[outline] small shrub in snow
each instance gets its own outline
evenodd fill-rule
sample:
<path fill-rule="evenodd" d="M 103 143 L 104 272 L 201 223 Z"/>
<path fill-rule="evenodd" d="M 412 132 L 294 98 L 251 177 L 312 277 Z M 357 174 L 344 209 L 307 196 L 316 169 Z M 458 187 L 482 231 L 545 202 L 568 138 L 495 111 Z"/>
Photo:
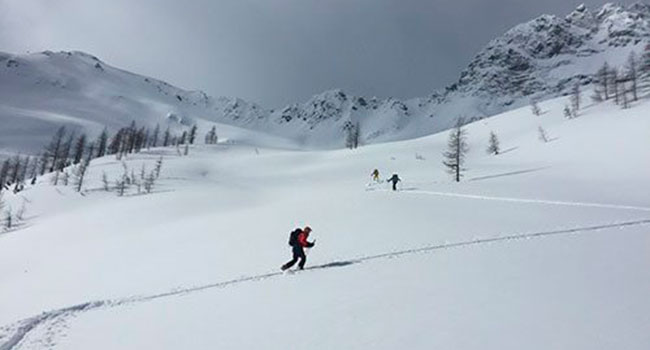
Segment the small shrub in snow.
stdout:
<path fill-rule="evenodd" d="M 61 177 L 62 182 L 64 186 L 68 186 L 69 184 L 69 180 L 70 176 L 68 172 L 64 170 Z"/>
<path fill-rule="evenodd" d="M 84 180 L 88 165 L 85 160 L 76 166 L 73 173 L 75 189 L 77 192 L 81 192 L 83 187 Z"/>
<path fill-rule="evenodd" d="M 150 172 L 144 181 L 144 189 L 146 193 L 151 193 L 154 187 L 156 178 L 154 171 Z"/>
<path fill-rule="evenodd" d="M 50 177 L 50 182 L 53 186 L 57 186 L 58 184 L 60 173 L 58 170 Z"/>
<path fill-rule="evenodd" d="M 213 126 L 211 130 L 206 134 L 205 139 L 205 143 L 208 144 L 217 144 L 218 139 L 215 126 Z"/>
<path fill-rule="evenodd" d="M 498 155 L 500 151 L 500 146 L 499 141 L 497 136 L 494 132 L 490 132 L 489 143 L 487 150 L 488 155 L 489 154 Z"/>
<path fill-rule="evenodd" d="M 596 88 L 594 88 L 594 92 L 591 96 L 591 100 L 595 103 L 599 103 L 604 101 L 603 100 L 602 92 L 601 92 Z"/>
<path fill-rule="evenodd" d="M 570 100 L 571 102 L 571 109 L 573 112 L 574 117 L 577 116 L 578 111 L 580 110 L 581 104 L 581 94 L 580 85 L 579 83 L 575 83 L 572 89 Z"/>
<path fill-rule="evenodd" d="M 538 132 L 539 140 L 545 143 L 549 142 L 549 139 L 547 133 L 543 127 L 541 126 L 538 127 Z"/>
<path fill-rule="evenodd" d="M 123 174 L 122 175 L 122 181 L 123 179 L 126 185 L 130 185 L 130 183 L 129 170 L 127 165 L 126 162 L 122 161 Z"/>
<path fill-rule="evenodd" d="M 26 210 L 26 206 L 25 202 L 23 202 L 19 210 L 16 212 L 15 217 L 17 221 L 24 221 L 25 217 Z"/>
<path fill-rule="evenodd" d="M 355 124 L 349 121 L 344 125 L 344 130 L 346 134 L 345 144 L 347 148 L 352 149 L 358 148 L 360 143 L 360 127 L 359 122 Z"/>
<path fill-rule="evenodd" d="M 541 114 L 541 110 L 539 106 L 537 101 L 536 100 L 532 100 L 531 103 L 531 110 L 534 116 L 540 116 Z"/>
<path fill-rule="evenodd" d="M 104 191 L 107 191 L 107 193 L 110 189 L 108 178 L 106 173 L 105 170 L 102 174 L 102 183 Z"/>
<path fill-rule="evenodd" d="M 128 176 L 124 176 L 124 174 L 121 178 L 116 181 L 116 185 L 117 195 L 121 197 L 122 195 L 123 197 L 125 193 L 128 186 L 126 182 L 128 178 Z"/>
<path fill-rule="evenodd" d="M 12 209 L 8 209 L 4 214 L 4 222 L 3 226 L 6 232 L 12 229 L 14 225 L 13 222 L 13 218 L 11 210 Z"/>
<path fill-rule="evenodd" d="M 162 156 L 156 161 L 155 170 L 155 176 L 157 180 L 160 176 L 160 174 L 163 162 L 163 158 Z"/>
<path fill-rule="evenodd" d="M 116 187 L 118 196 L 124 196 L 125 193 L 131 183 L 131 178 L 129 177 L 128 168 L 125 162 L 123 160 L 122 164 L 123 168 L 123 173 L 120 178 L 116 181 Z"/>

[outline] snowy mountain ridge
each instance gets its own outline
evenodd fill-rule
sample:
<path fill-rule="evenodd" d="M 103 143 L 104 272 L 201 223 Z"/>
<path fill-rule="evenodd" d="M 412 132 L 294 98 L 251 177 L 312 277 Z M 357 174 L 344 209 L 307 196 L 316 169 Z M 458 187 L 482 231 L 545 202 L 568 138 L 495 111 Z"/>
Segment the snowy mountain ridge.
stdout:
<path fill-rule="evenodd" d="M 112 67 L 93 56 L 79 52 L 47 52 L 25 55 L 0 54 L 0 119 L 6 127 L 0 134 L 0 149 L 12 151 L 36 151 L 61 123 L 79 126 L 91 132 L 97 132 L 106 126 L 113 130 L 126 125 L 133 119 L 144 125 L 166 124 L 177 129 L 196 123 L 220 123 L 265 132 L 291 140 L 304 147 L 333 148 L 343 147 L 346 130 L 358 123 L 362 143 L 374 143 L 407 139 L 426 135 L 450 128 L 458 117 L 481 118 L 528 104 L 531 99 L 544 99 L 564 95 L 574 83 L 589 84 L 595 71 L 606 61 L 615 66 L 621 66 L 632 50 L 640 53 L 650 33 L 650 5 L 640 3 L 629 6 L 607 4 L 594 12 L 582 5 L 564 18 L 546 15 L 516 26 L 491 42 L 476 55 L 454 84 L 427 97 L 407 100 L 370 98 L 350 95 L 340 90 L 330 90 L 312 97 L 309 101 L 271 110 L 238 98 L 212 97 L 201 91 L 186 91 L 159 80 L 138 75 Z"/>
<path fill-rule="evenodd" d="M 288 128 L 318 144 L 331 140 L 341 140 L 345 127 L 351 123 L 359 123 L 363 142 L 372 143 L 414 138 L 450 128 L 458 117 L 481 118 L 526 105 L 533 99 L 546 99 L 563 95 L 576 83 L 586 85 L 592 82 L 592 76 L 605 61 L 614 66 L 622 66 L 632 50 L 641 53 L 650 35 L 650 5 L 641 3 L 625 6 L 608 3 L 593 12 L 582 4 L 565 17 L 545 15 L 516 26 L 491 42 L 477 54 L 460 76 L 459 80 L 444 90 L 423 98 L 417 98 L 404 101 L 392 98 L 382 100 L 357 96 L 351 96 L 340 90 L 332 90 L 315 96 L 304 104 L 296 104 L 270 113 L 268 117 L 237 119 L 237 125 L 270 130 L 279 133 Z"/>

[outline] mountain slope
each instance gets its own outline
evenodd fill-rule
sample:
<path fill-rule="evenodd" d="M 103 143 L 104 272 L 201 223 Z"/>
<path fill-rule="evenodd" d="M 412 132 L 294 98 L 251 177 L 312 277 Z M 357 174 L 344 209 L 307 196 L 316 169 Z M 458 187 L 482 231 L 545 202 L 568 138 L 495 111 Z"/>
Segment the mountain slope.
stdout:
<path fill-rule="evenodd" d="M 114 68 L 95 57 L 81 52 L 45 52 L 20 56 L 0 53 L 0 122 L 3 126 L 0 130 L 0 151 L 11 152 L 37 152 L 46 143 L 57 128 L 62 125 L 97 135 L 106 126 L 112 131 L 128 125 L 134 119 L 140 125 L 152 127 L 159 123 L 162 128 L 168 127 L 176 131 L 206 120 L 199 117 L 209 114 L 211 109 L 223 108 L 233 102 L 227 98 L 213 99 L 201 92 L 190 92 L 172 86 L 164 82 Z M 251 104 L 250 111 L 255 109 Z"/>
<path fill-rule="evenodd" d="M 631 51 L 641 52 L 650 34 L 649 24 L 650 6 L 643 4 L 624 6 L 608 4 L 593 12 L 581 5 L 565 18 L 545 15 L 515 27 L 491 42 L 475 56 L 456 83 L 427 97 L 408 100 L 370 98 L 350 95 L 338 90 L 324 92 L 305 102 L 271 110 L 240 99 L 212 98 L 202 92 L 186 91 L 157 80 L 130 73 L 111 67 L 92 56 L 78 52 L 44 53 L 20 56 L 0 54 L 0 151 L 36 151 L 45 143 L 56 127 L 64 123 L 81 127 L 95 133 L 105 126 L 114 129 L 125 126 L 135 118 L 140 125 L 152 126 L 159 123 L 179 130 L 191 124 L 221 123 L 269 133 L 309 148 L 338 148 L 343 146 L 346 130 L 353 125 L 359 124 L 362 143 L 366 144 L 408 139 L 434 133 L 449 128 L 458 117 L 481 118 L 528 104 L 531 99 L 545 99 L 565 94 L 574 83 L 589 84 L 595 71 L 606 61 L 615 66 L 621 66 Z"/>
<path fill-rule="evenodd" d="M 149 170 L 161 154 L 165 157 L 160 179 L 152 195 L 138 195 L 134 187 L 123 198 L 102 190 L 102 172 L 112 181 L 123 173 L 122 163 L 109 156 L 91 162 L 84 196 L 65 186 L 53 187 L 46 177 L 19 194 L 5 193 L 6 206 L 15 209 L 27 202 L 27 221 L 22 230 L 0 234 L 0 279 L 0 326 L 0 348 L 8 350 L 29 349 L 130 349 L 229 348 L 393 349 L 407 346 L 414 349 L 547 349 L 549 338 L 558 349 L 647 349 L 650 308 L 649 222 L 650 200 L 647 195 L 650 167 L 629 165 L 650 158 L 649 118 L 650 104 L 646 99 L 625 111 L 610 103 L 585 106 L 578 119 L 565 119 L 562 114 L 565 97 L 540 103 L 544 114 L 536 118 L 525 107 L 467 125 L 469 151 L 464 182 L 453 183 L 441 165 L 448 134 L 438 134 L 414 140 L 373 145 L 354 150 L 292 151 L 227 144 L 192 147 L 188 157 L 178 156 L 173 149 L 158 148 L 125 158 L 125 166 L 138 172 L 143 163 Z M 307 266 L 325 267 L 281 276 L 277 270 L 291 255 L 286 242 L 291 228 L 311 224 L 316 245 L 309 253 Z M 374 167 L 386 178 L 396 171 L 404 181 L 399 192 L 391 192 L 386 183 L 368 184 Z M 498 157 L 484 153 L 490 131 L 498 133 L 503 151 Z M 544 127 L 552 141 L 544 143 L 538 140 L 538 126 Z"/>
<path fill-rule="evenodd" d="M 481 118 L 529 104 L 532 99 L 545 99 L 566 94 L 575 83 L 586 85 L 592 82 L 592 76 L 605 61 L 615 67 L 622 67 L 631 51 L 641 54 L 650 35 L 650 6 L 643 4 L 624 6 L 607 4 L 594 12 L 582 5 L 564 18 L 545 15 L 513 28 L 491 42 L 477 54 L 460 76 L 459 80 L 444 90 L 427 97 L 403 101 L 392 99 L 381 100 L 348 95 L 338 90 L 323 93 L 302 104 L 297 104 L 272 112 L 268 118 L 242 118 L 231 121 L 239 125 L 270 130 L 278 134 L 290 129 L 289 135 L 301 135 L 305 143 L 341 145 L 345 127 L 351 123 L 359 123 L 363 142 L 373 143 L 412 138 L 437 132 L 451 127 L 458 117 Z M 228 123 L 228 115 L 222 115 Z"/>

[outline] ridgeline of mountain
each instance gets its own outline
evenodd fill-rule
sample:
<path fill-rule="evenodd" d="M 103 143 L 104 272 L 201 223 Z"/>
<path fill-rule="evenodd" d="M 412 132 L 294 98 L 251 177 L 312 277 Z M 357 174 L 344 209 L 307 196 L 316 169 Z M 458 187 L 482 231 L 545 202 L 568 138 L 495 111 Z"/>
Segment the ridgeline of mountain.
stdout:
<path fill-rule="evenodd" d="M 482 118 L 527 104 L 533 99 L 545 99 L 565 94 L 574 83 L 589 84 L 595 71 L 606 61 L 615 66 L 622 66 L 631 50 L 640 54 L 650 35 L 650 5 L 638 4 L 627 6 L 608 4 L 593 12 L 582 5 L 564 18 L 546 15 L 516 26 L 491 42 L 473 58 L 456 83 L 427 97 L 408 100 L 369 98 L 349 95 L 339 90 L 328 91 L 312 97 L 309 101 L 274 110 L 269 110 L 244 100 L 221 97 L 213 98 L 200 91 L 185 91 L 158 80 L 134 74 L 114 68 L 92 56 L 81 52 L 47 52 L 25 55 L 0 54 L 0 149 L 12 151 L 33 151 L 42 146 L 60 124 L 75 125 L 96 133 L 105 126 L 114 129 L 128 125 L 134 118 L 141 125 L 167 124 L 172 128 L 181 128 L 196 123 L 221 123 L 264 132 L 294 140 L 307 147 L 343 147 L 346 127 L 359 124 L 362 143 L 373 143 L 414 138 L 447 129 L 460 117 Z"/>

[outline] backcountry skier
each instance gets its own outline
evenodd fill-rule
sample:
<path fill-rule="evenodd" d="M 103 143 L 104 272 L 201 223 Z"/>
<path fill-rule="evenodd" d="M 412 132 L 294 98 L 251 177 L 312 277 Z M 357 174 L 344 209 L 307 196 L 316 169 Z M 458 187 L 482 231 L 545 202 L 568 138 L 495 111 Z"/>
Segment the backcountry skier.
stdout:
<path fill-rule="evenodd" d="M 371 174 L 373 181 L 378 182 L 379 182 L 379 175 L 380 177 L 379 171 L 378 169 L 374 169 L 372 173 Z"/>
<path fill-rule="evenodd" d="M 397 183 L 401 181 L 401 180 L 397 174 L 393 174 L 391 178 L 388 181 L 392 183 L 392 189 L 393 191 L 397 191 Z"/>
<path fill-rule="evenodd" d="M 291 232 L 289 240 L 289 244 L 292 248 L 292 252 L 293 256 L 292 260 L 283 265 L 281 268 L 283 271 L 289 269 L 300 259 L 300 261 L 298 265 L 300 270 L 304 269 L 304 266 L 306 262 L 306 257 L 305 253 L 304 248 L 310 248 L 315 245 L 315 241 L 309 243 L 307 240 L 312 229 L 308 226 L 304 227 L 306 228 L 301 229 L 299 228 Z"/>

